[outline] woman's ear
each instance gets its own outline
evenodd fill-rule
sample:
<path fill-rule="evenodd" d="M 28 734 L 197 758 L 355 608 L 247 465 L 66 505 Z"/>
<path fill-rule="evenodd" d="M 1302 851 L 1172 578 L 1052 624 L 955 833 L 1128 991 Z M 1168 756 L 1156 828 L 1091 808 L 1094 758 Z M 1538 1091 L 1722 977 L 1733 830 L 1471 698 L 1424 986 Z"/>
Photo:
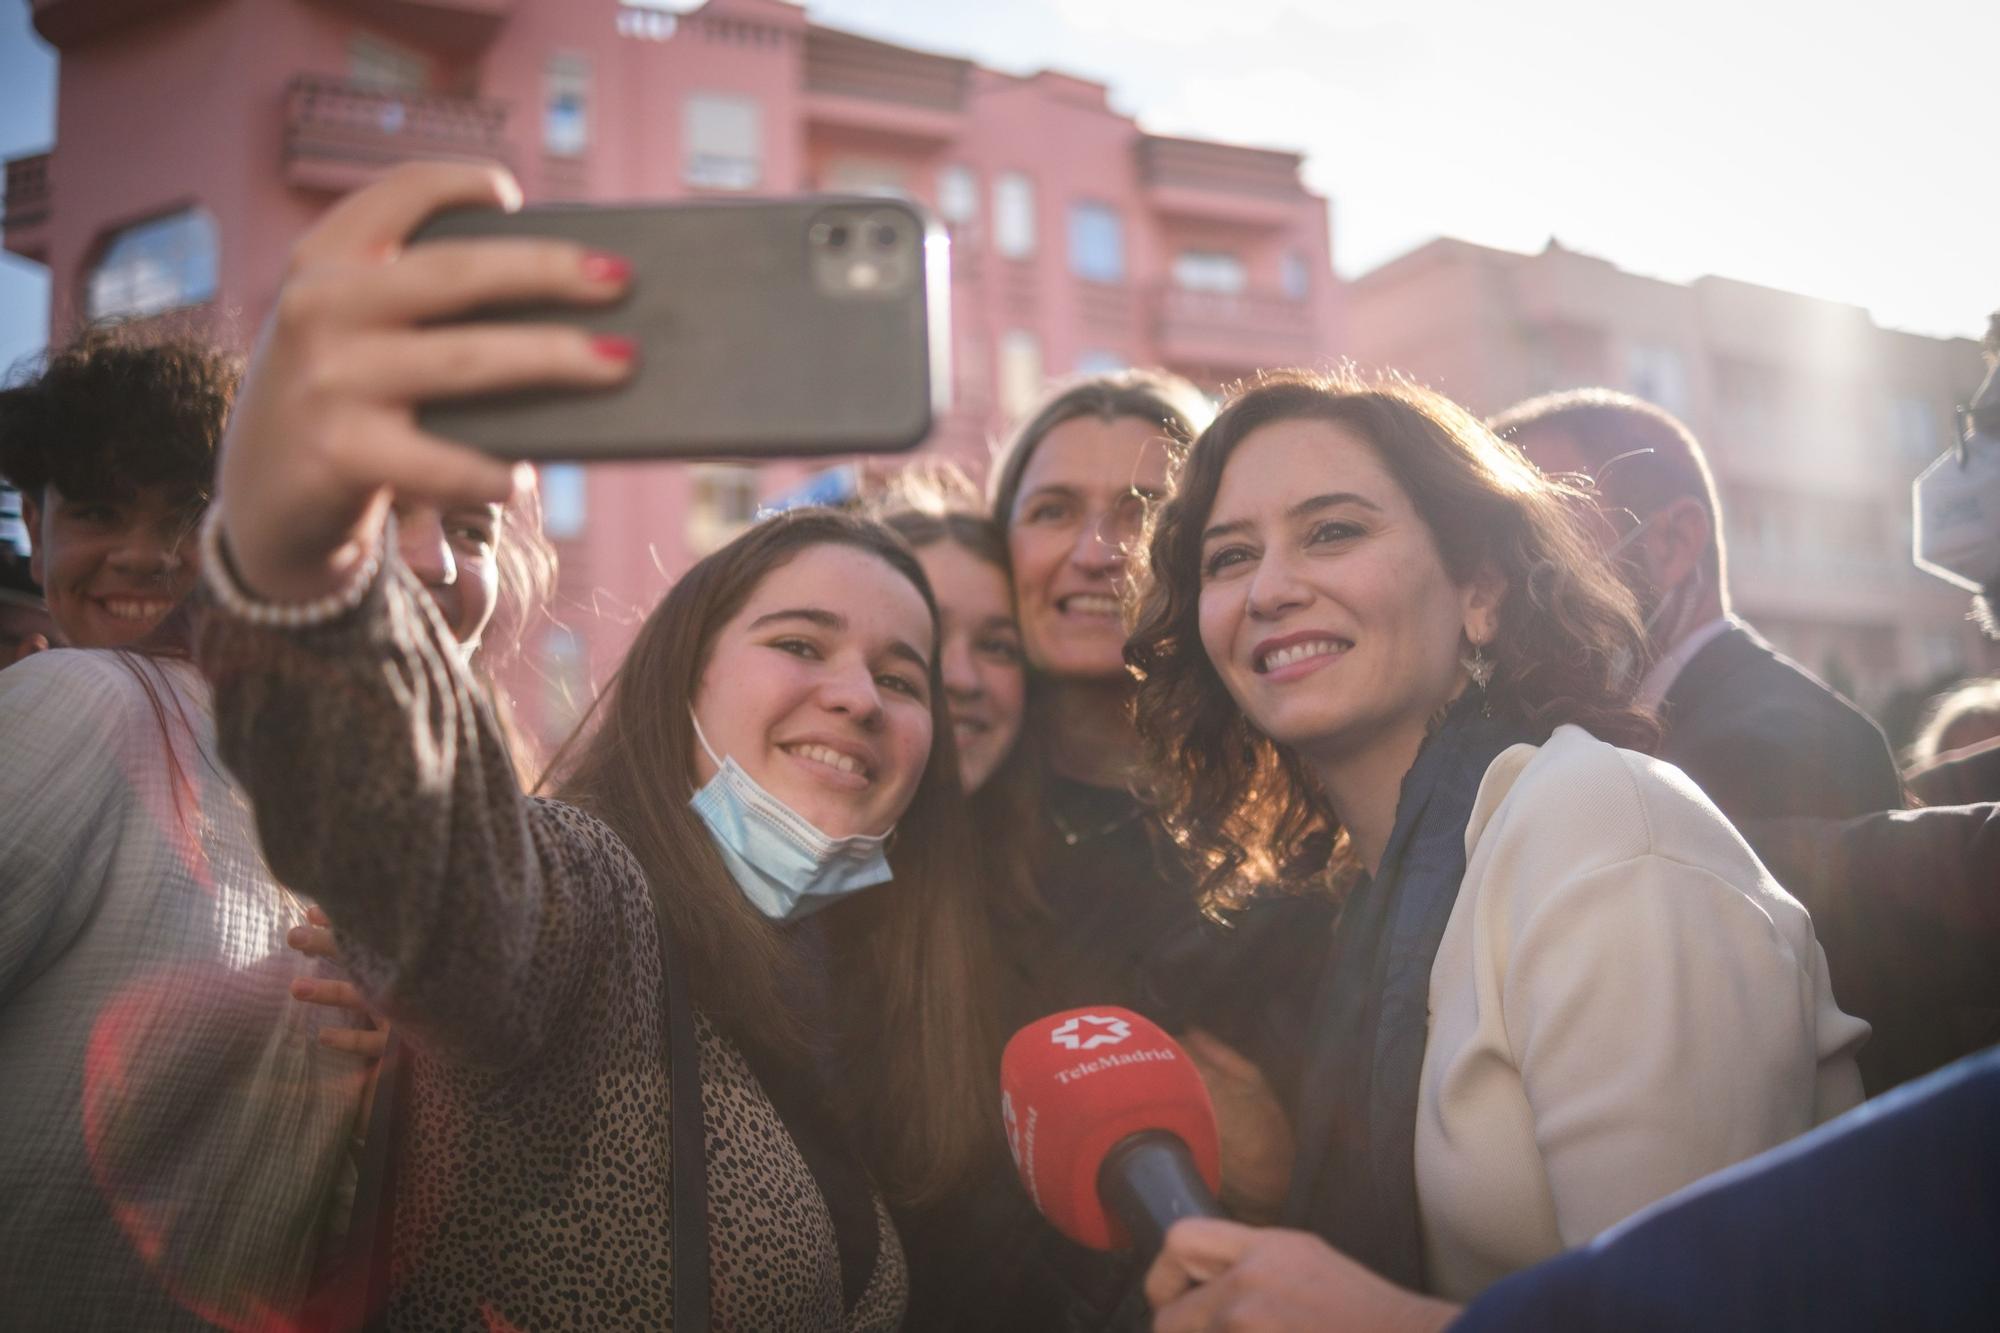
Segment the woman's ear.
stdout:
<path fill-rule="evenodd" d="M 1462 591 L 1465 636 L 1470 642 L 1479 646 L 1489 645 L 1497 638 L 1499 609 L 1508 591 L 1508 581 L 1490 561 L 1484 561 Z"/>

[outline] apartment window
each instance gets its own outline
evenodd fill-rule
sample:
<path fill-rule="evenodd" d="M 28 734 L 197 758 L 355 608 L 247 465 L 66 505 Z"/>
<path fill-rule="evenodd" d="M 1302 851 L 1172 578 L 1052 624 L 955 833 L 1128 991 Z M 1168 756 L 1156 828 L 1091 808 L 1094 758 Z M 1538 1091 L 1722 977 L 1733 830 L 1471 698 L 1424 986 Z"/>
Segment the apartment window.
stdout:
<path fill-rule="evenodd" d="M 430 60 L 419 52 L 365 33 L 357 33 L 350 38 L 348 45 L 348 74 L 354 82 L 390 90 L 409 92 L 424 92 L 430 87 Z"/>
<path fill-rule="evenodd" d="M 1232 253 L 1213 251 L 1183 251 L 1175 256 L 1172 267 L 1172 276 L 1175 285 L 1185 290 L 1235 295 L 1243 292 L 1247 284 L 1244 264 L 1240 257 Z"/>
<path fill-rule="evenodd" d="M 545 535 L 553 539 L 571 539 L 582 534 L 587 520 L 587 496 L 586 473 L 581 464 L 551 463 L 539 467 L 540 497 Z"/>
<path fill-rule="evenodd" d="M 907 173 L 900 164 L 879 159 L 859 157 L 842 157 L 831 160 L 821 173 L 821 188 L 831 192 L 907 197 Z"/>
<path fill-rule="evenodd" d="M 1024 174 L 1010 171 L 996 178 L 993 189 L 994 219 L 994 242 L 1001 254 L 1009 258 L 1024 258 L 1033 255 L 1036 245 L 1034 182 Z"/>
<path fill-rule="evenodd" d="M 1630 391 L 1678 416 L 1686 417 L 1689 407 L 1688 383 L 1683 362 L 1675 349 L 1655 344 L 1636 344 L 1629 348 L 1627 366 Z"/>
<path fill-rule="evenodd" d="M 693 494 L 688 526 L 690 544 L 704 555 L 718 548 L 742 532 L 755 518 L 758 506 L 757 469 L 751 466 L 711 464 L 693 468 Z"/>
<path fill-rule="evenodd" d="M 1890 414 L 1892 437 L 1899 452 L 1906 459 L 1926 463 L 1953 444 L 1951 437 L 1941 426 L 1939 415 L 1931 402 L 1924 398 L 1912 396 L 1897 396 L 1890 401 Z"/>
<path fill-rule="evenodd" d="M 1288 251 L 1281 257 L 1280 274 L 1281 291 L 1289 300 L 1303 301 L 1309 298 L 1311 291 L 1311 273 L 1310 266 L 1305 256 L 1296 251 Z"/>
<path fill-rule="evenodd" d="M 203 209 L 190 209 L 130 226 L 114 234 L 87 280 L 86 312 L 90 321 L 145 317 L 211 300 L 216 293 L 218 265 L 217 231 L 213 220 Z"/>
<path fill-rule="evenodd" d="M 723 190 L 750 190 L 761 184 L 761 107 L 749 97 L 705 93 L 690 95 L 685 104 L 683 180 L 690 185 Z"/>
<path fill-rule="evenodd" d="M 1075 364 L 1076 373 L 1085 377 L 1122 371 L 1130 366 L 1129 360 L 1117 353 L 1101 349 L 1084 349 L 1078 353 Z"/>
<path fill-rule="evenodd" d="M 543 144 L 545 153 L 557 157 L 575 157 L 583 155 L 589 147 L 589 120 L 588 115 L 590 68 L 587 58 L 577 54 L 558 53 L 550 57 L 545 71 L 544 90 Z"/>
<path fill-rule="evenodd" d="M 977 220 L 980 208 L 978 178 L 970 167 L 954 163 L 943 168 L 937 177 L 937 208 L 940 215 L 953 225 L 962 226 Z"/>
<path fill-rule="evenodd" d="M 1021 330 L 1011 330 L 1002 336 L 999 346 L 999 393 L 1002 412 L 1009 417 L 1021 417 L 1034 405 L 1042 392 L 1043 370 L 1041 348 L 1034 334 Z"/>
<path fill-rule="evenodd" d="M 1103 283 L 1122 282 L 1125 275 L 1122 224 L 1118 211 L 1102 204 L 1082 202 L 1071 204 L 1069 212 L 1069 245 L 1070 267 L 1073 275 L 1084 280 Z"/>
<path fill-rule="evenodd" d="M 562 735 L 571 730 L 582 717 L 592 697 L 585 646 L 575 630 L 556 625 L 542 636 L 537 674 L 542 684 L 542 721 L 545 735 Z"/>

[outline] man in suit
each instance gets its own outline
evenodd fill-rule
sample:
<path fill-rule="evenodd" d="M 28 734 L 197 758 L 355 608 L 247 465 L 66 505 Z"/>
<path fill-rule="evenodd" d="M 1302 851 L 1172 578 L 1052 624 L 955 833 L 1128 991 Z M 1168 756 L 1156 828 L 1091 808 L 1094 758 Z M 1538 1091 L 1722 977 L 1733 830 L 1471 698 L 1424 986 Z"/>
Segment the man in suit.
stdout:
<path fill-rule="evenodd" d="M 1665 730 L 1660 755 L 1686 772 L 1731 820 L 1809 816 L 1842 818 L 1903 805 L 1899 773 L 1882 731 L 1852 704 L 1774 649 L 1730 611 L 1720 507 L 1704 453 L 1688 429 L 1664 410 L 1628 395 L 1606 390 L 1581 390 L 1533 398 L 1504 412 L 1490 424 L 1548 474 L 1576 474 L 1593 482 L 1606 546 L 1639 600 L 1653 649 L 1653 662 L 1640 684 L 1640 701 L 1660 709 Z"/>

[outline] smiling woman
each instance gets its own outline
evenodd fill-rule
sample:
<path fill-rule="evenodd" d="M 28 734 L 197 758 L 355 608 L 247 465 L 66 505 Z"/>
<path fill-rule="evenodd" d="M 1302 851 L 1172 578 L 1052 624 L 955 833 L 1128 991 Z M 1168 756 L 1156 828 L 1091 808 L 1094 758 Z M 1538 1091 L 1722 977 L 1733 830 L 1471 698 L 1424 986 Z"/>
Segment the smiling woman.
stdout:
<path fill-rule="evenodd" d="M 1141 673 L 1137 716 L 1175 835 L 1211 895 L 1231 900 L 1271 884 L 1342 903 L 1309 1010 L 1285 1214 L 1395 1281 L 1465 1299 L 1496 1278 L 1574 1245 L 1682 1184 L 1799 1133 L 1860 1099 L 1853 1052 L 1867 1028 L 1836 1009 L 1810 919 L 1771 879 L 1730 826 L 1678 771 L 1639 754 L 1656 729 L 1631 700 L 1642 635 L 1632 598 L 1585 537 L 1572 497 L 1450 401 L 1406 383 L 1269 375 L 1227 407 L 1197 441 L 1149 536 L 1146 587 L 1127 657 Z"/>

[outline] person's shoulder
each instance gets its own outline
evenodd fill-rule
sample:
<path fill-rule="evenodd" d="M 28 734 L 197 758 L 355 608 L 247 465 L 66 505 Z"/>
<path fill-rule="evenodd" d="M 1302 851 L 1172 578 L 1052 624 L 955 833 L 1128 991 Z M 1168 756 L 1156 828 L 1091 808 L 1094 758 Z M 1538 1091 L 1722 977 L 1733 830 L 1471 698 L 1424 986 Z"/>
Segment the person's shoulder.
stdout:
<path fill-rule="evenodd" d="M 32 655 L 0 670 L 0 711 L 18 723 L 73 734 L 118 734 L 140 710 L 150 710 L 148 695 L 137 671 L 149 664 L 124 662 L 117 652 L 99 649 L 52 649 Z"/>
<path fill-rule="evenodd" d="M 562 858 L 578 880 L 636 889 L 646 894 L 646 877 L 639 861 L 616 831 L 594 814 L 557 798 L 529 797 L 529 818 L 538 838 L 552 855 Z"/>
<path fill-rule="evenodd" d="M 1501 755 L 1490 770 L 1477 807 L 1489 813 L 1487 826 L 1514 839 L 1531 841 L 1547 856 L 1559 857 L 1579 867 L 1610 864 L 1650 855 L 1695 860 L 1732 859 L 1742 844 L 1719 811 L 1683 772 L 1657 758 L 1610 744 L 1576 725 L 1563 725 L 1538 747 L 1516 746 Z"/>

